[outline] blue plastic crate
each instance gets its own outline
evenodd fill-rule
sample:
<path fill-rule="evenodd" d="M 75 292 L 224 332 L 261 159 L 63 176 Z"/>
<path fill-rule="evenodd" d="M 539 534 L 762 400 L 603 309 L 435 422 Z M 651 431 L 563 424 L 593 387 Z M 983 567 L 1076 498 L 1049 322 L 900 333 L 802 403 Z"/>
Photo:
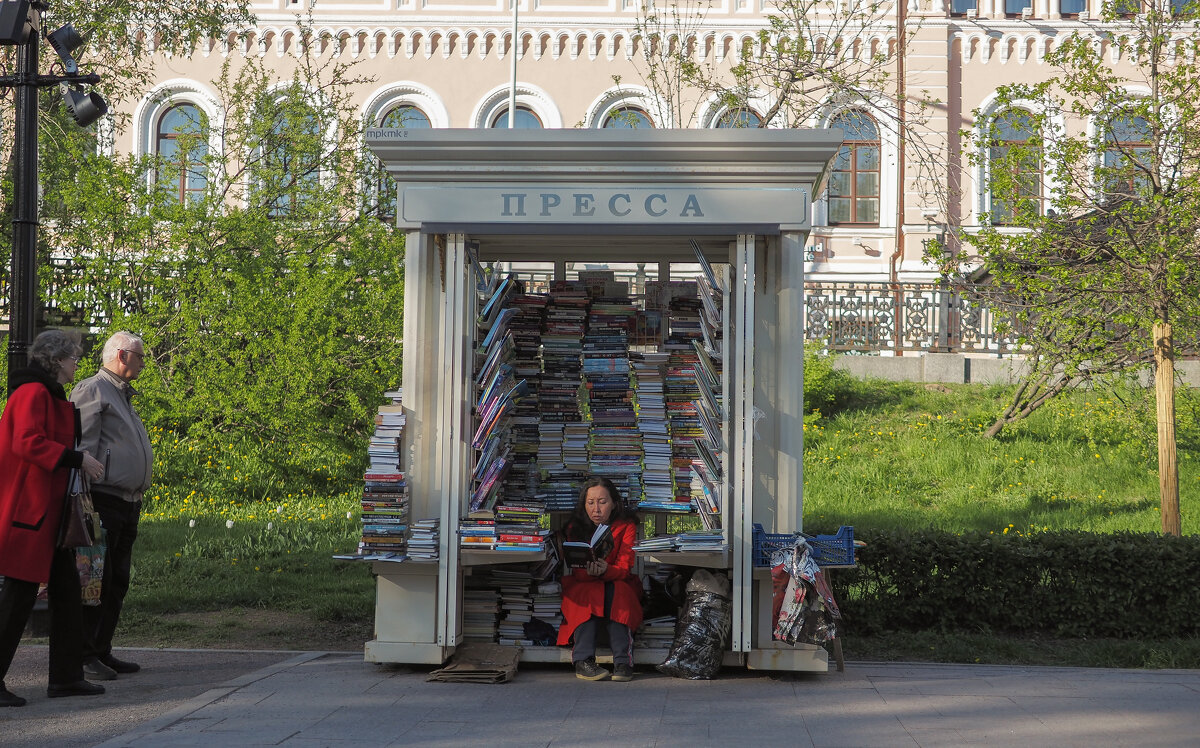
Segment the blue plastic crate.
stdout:
<path fill-rule="evenodd" d="M 811 547 L 814 561 L 820 566 L 851 566 L 855 564 L 853 532 L 853 526 L 841 526 L 835 535 L 804 536 Z M 793 546 L 797 535 L 802 533 L 766 533 L 760 524 L 754 523 L 752 541 L 752 562 L 755 567 L 767 567 L 771 565 L 771 557 L 774 552 Z"/>

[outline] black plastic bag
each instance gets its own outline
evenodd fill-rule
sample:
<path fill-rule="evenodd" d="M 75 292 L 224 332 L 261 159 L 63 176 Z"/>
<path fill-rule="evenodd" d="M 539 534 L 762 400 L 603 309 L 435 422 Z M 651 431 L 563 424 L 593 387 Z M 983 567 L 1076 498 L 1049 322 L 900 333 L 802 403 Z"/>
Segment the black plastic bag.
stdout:
<path fill-rule="evenodd" d="M 674 677 L 689 679 L 711 679 L 718 673 L 722 664 L 725 647 L 731 632 L 731 598 L 708 591 L 688 591 L 684 608 L 676 623 L 675 637 L 666 660 L 656 668 L 661 672 Z"/>

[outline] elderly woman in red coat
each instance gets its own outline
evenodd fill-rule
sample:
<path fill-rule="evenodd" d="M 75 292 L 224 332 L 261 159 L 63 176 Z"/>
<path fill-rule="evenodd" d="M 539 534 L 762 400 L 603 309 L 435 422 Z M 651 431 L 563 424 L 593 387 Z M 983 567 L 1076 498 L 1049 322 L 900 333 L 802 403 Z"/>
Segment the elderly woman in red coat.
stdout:
<path fill-rule="evenodd" d="M 582 568 L 577 568 L 562 579 L 563 594 L 562 611 L 565 621 L 559 629 L 558 645 L 573 643 L 572 657 L 578 678 L 595 681 L 611 678 L 615 681 L 632 680 L 633 633 L 642 622 L 641 583 L 632 571 L 635 560 L 636 516 L 622 505 L 617 487 L 608 478 L 591 478 L 584 483 L 576 506 L 564 530 L 565 540 L 589 542 L 600 524 L 608 524 L 611 532 L 593 548 L 595 559 Z M 612 674 L 595 662 L 596 637 L 602 625 L 607 631 L 615 665 Z"/>
<path fill-rule="evenodd" d="M 47 582 L 51 623 L 48 697 L 100 694 L 104 689 L 83 679 L 83 636 L 79 578 L 73 549 L 57 549 L 57 538 L 63 512 L 70 468 L 80 468 L 93 479 L 103 475 L 103 465 L 89 454 L 74 449 L 79 426 L 75 408 L 66 398 L 63 385 L 73 380 L 81 351 L 77 342 L 64 332 L 53 330 L 40 333 L 29 350 L 30 367 L 10 372 L 9 395 L 0 423 L 0 576 L 5 577 L 0 592 L 0 707 L 23 706 L 26 700 L 8 691 L 3 682 L 33 606 L 40 583 Z"/>

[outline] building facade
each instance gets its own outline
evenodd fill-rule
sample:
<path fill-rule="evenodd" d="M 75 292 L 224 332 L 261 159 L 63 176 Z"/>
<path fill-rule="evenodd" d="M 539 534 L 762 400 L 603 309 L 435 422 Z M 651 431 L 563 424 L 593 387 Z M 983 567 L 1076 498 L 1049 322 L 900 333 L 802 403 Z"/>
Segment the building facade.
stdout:
<path fill-rule="evenodd" d="M 193 107 L 211 119 L 223 115 L 211 83 L 224 64 L 257 55 L 285 72 L 295 63 L 305 13 L 314 32 L 314 53 L 356 60 L 355 75 L 370 78 L 352 93 L 367 126 L 480 128 L 508 126 L 510 83 L 515 78 L 516 126 L 552 128 L 757 126 L 772 103 L 772 91 L 763 91 L 751 110 L 729 112 L 715 99 L 694 101 L 687 113 L 666 111 L 662 96 L 647 84 L 639 20 L 645 17 L 638 0 L 517 0 L 515 62 L 513 48 L 514 13 L 508 0 L 262 0 L 251 5 L 258 25 L 206 42 L 189 57 L 160 58 L 154 70 L 154 86 L 128 108 L 131 125 L 115 139 L 116 149 L 148 154 L 170 148 L 180 115 Z M 983 169 L 967 162 L 980 124 L 975 116 L 1019 117 L 1019 113 L 995 111 L 996 90 L 1001 84 L 1042 81 L 1049 73 L 1044 58 L 1057 39 L 1073 32 L 1094 35 L 1101 50 L 1112 23 L 1097 22 L 1103 0 L 915 0 L 888 8 L 870 28 L 846 28 L 840 41 L 865 57 L 878 53 L 891 55 L 886 83 L 879 90 L 823 107 L 804 126 L 842 128 L 846 141 L 829 174 L 829 188 L 813 205 L 814 229 L 807 249 L 806 278 L 829 281 L 921 282 L 937 276 L 924 257 L 925 246 L 954 226 L 970 231 L 986 215 L 1003 216 L 1003 201 L 985 193 Z M 685 36 L 697 59 L 718 68 L 735 63 L 738 50 L 756 45 L 773 7 L 758 0 L 717 0 L 687 22 Z M 903 144 L 893 121 L 900 95 L 931 102 L 920 116 L 919 142 Z M 203 185 L 180 177 L 181 196 Z M 1051 186 L 1032 175 L 1038 195 Z"/>

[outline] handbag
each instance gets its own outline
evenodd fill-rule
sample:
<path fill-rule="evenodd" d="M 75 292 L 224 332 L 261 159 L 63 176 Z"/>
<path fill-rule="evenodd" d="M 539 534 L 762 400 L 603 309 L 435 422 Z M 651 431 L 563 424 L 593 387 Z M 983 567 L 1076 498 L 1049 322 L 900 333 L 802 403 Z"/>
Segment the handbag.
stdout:
<path fill-rule="evenodd" d="M 102 527 L 97 536 L 97 544 L 87 547 L 80 547 L 75 549 L 77 570 L 79 575 L 81 591 L 81 598 L 83 606 L 98 606 L 101 601 L 102 586 L 105 563 L 106 547 L 105 532 Z"/>
<path fill-rule="evenodd" d="M 73 469 L 68 485 L 57 547 L 65 548 L 89 547 L 95 545 L 98 529 L 98 517 L 95 511 L 88 482 L 81 470 Z"/>

